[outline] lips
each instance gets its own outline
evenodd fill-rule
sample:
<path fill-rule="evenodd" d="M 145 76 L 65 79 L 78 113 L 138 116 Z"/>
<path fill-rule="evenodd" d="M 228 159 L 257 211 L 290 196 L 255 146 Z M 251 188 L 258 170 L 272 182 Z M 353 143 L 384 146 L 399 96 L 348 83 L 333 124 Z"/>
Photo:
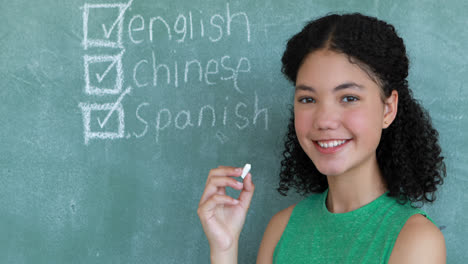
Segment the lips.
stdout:
<path fill-rule="evenodd" d="M 332 139 L 328 140 L 325 140 L 313 141 L 314 145 L 318 150 L 320 152 L 324 154 L 329 154 L 334 153 L 339 151 L 347 145 L 352 139 Z"/>
<path fill-rule="evenodd" d="M 318 144 L 323 148 L 335 147 L 343 144 L 347 141 L 345 140 L 331 140 L 327 141 L 317 141 Z"/>

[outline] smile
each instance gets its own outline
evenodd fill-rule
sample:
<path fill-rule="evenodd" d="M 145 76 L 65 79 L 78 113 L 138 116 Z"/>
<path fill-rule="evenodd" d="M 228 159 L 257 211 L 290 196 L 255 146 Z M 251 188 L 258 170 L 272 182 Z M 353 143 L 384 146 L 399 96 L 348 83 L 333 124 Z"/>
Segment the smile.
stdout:
<path fill-rule="evenodd" d="M 330 148 L 339 146 L 345 143 L 346 143 L 347 140 L 333 140 L 331 141 L 317 141 L 317 144 L 321 147 L 327 149 L 325 148 Z"/>

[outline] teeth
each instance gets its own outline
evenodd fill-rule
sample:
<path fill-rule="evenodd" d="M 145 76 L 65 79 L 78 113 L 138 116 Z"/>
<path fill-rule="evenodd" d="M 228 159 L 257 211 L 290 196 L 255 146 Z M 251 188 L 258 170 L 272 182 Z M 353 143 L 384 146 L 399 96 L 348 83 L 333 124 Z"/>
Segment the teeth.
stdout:
<path fill-rule="evenodd" d="M 333 140 L 335 141 L 323 142 L 317 142 L 322 148 L 326 148 L 335 147 L 343 144 L 347 141 L 345 140 Z"/>

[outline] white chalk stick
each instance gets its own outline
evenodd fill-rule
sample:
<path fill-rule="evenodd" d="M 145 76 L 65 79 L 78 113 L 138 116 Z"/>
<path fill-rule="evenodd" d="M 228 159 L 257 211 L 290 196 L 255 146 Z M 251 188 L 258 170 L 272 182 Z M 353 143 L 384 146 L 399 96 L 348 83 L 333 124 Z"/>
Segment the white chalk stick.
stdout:
<path fill-rule="evenodd" d="M 243 180 L 245 177 L 249 172 L 251 168 L 251 164 L 246 164 L 243 169 L 241 177 L 242 177 Z"/>

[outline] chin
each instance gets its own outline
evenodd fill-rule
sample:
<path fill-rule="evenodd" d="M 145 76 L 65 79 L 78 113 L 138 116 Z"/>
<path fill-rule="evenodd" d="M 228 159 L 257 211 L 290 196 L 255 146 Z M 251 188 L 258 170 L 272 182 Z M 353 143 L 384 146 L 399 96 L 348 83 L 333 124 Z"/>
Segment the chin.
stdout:
<path fill-rule="evenodd" d="M 328 176 L 336 176 L 344 173 L 342 172 L 344 171 L 332 170 L 319 170 L 323 175 Z"/>
<path fill-rule="evenodd" d="M 346 169 L 341 166 L 325 165 L 318 164 L 316 167 L 319 172 L 327 176 L 333 176 L 343 174 L 345 170 Z"/>

